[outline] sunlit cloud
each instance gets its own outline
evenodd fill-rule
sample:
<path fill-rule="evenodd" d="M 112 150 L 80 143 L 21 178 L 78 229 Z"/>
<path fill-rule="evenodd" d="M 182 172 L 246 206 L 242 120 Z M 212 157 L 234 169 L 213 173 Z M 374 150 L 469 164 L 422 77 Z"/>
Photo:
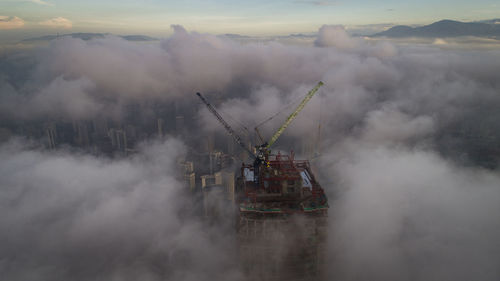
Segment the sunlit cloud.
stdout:
<path fill-rule="evenodd" d="M 24 20 L 18 17 L 14 16 L 0 16 L 0 30 L 13 29 L 20 28 L 24 26 Z"/>
<path fill-rule="evenodd" d="M 448 44 L 444 39 L 440 38 L 436 38 L 434 42 L 432 43 L 435 45 L 446 45 Z"/>
<path fill-rule="evenodd" d="M 53 6 L 53 4 L 42 0 L 30 0 L 30 2 L 41 5 Z"/>
<path fill-rule="evenodd" d="M 40 22 L 39 24 L 47 27 L 56 28 L 70 29 L 72 26 L 72 22 L 69 20 L 65 18 L 61 17 L 55 17 L 57 18 L 53 18 L 46 21 Z"/>

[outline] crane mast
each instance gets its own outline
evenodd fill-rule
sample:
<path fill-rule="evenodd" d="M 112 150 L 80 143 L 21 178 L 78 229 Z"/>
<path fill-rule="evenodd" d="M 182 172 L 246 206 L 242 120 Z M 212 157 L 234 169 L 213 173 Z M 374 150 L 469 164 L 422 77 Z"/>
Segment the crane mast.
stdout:
<path fill-rule="evenodd" d="M 217 119 L 224 127 L 226 130 L 241 147 L 246 151 L 255 159 L 257 158 L 255 154 L 249 149 L 246 146 L 241 139 L 232 128 L 220 115 L 215 109 L 201 94 L 201 93 L 197 92 L 196 94 L 202 101 L 207 107 L 208 109 Z"/>

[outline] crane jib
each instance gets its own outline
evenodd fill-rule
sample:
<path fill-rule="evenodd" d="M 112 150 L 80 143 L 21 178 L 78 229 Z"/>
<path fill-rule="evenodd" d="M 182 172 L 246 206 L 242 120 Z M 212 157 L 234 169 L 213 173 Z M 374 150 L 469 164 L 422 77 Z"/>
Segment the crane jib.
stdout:
<path fill-rule="evenodd" d="M 274 144 L 279 137 L 287 127 L 295 118 L 297 115 L 304 107 L 307 103 L 318 90 L 324 83 L 320 81 L 313 89 L 309 91 L 309 92 L 299 105 L 297 107 L 294 111 L 287 119 L 284 124 L 280 127 L 272 137 L 268 143 L 264 148 L 269 149 L 272 144 Z"/>
<path fill-rule="evenodd" d="M 256 160 L 257 157 L 251 150 L 247 148 L 241 139 L 231 127 L 220 115 L 215 109 L 201 94 L 201 93 L 197 92 L 196 94 L 202 101 L 207 107 L 208 109 L 217 119 L 224 127 L 228 133 L 228 134 L 232 136 L 235 141 Z"/>

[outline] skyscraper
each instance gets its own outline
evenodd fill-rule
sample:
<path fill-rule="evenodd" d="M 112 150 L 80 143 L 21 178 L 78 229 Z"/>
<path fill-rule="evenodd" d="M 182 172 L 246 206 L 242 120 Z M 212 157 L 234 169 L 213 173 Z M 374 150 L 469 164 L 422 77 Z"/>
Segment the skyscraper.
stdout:
<path fill-rule="evenodd" d="M 265 155 L 264 163 L 257 166 L 244 164 L 241 169 L 241 174 L 237 180 L 237 203 L 239 208 L 238 237 L 240 249 L 241 267 L 250 281 L 294 280 L 309 281 L 323 280 L 327 231 L 327 219 L 328 203 L 322 188 L 315 179 L 308 161 L 296 161 L 292 156 L 278 155 Z"/>

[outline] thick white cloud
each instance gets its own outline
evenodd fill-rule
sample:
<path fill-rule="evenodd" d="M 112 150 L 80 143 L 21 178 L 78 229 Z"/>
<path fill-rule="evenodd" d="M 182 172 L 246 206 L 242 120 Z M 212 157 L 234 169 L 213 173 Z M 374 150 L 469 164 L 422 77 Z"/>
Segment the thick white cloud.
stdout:
<path fill-rule="evenodd" d="M 433 152 L 377 147 L 350 143 L 335 150 L 329 160 L 335 161 L 335 166 L 330 167 L 330 175 L 337 175 L 341 182 L 337 200 L 332 203 L 331 248 L 332 257 L 337 263 L 332 274 L 338 280 L 469 280 L 479 277 L 483 280 L 498 280 L 497 262 L 500 245 L 497 240 L 500 233 L 500 223 L 491 215 L 500 212 L 498 201 L 500 197 L 500 177 L 498 173 L 474 168 L 458 167 L 438 157 Z"/>
<path fill-rule="evenodd" d="M 334 47 L 345 50 L 359 47 L 362 42 L 360 39 L 354 38 L 348 35 L 344 27 L 343 26 L 323 25 L 319 30 L 318 37 L 314 44 L 320 47 Z"/>

